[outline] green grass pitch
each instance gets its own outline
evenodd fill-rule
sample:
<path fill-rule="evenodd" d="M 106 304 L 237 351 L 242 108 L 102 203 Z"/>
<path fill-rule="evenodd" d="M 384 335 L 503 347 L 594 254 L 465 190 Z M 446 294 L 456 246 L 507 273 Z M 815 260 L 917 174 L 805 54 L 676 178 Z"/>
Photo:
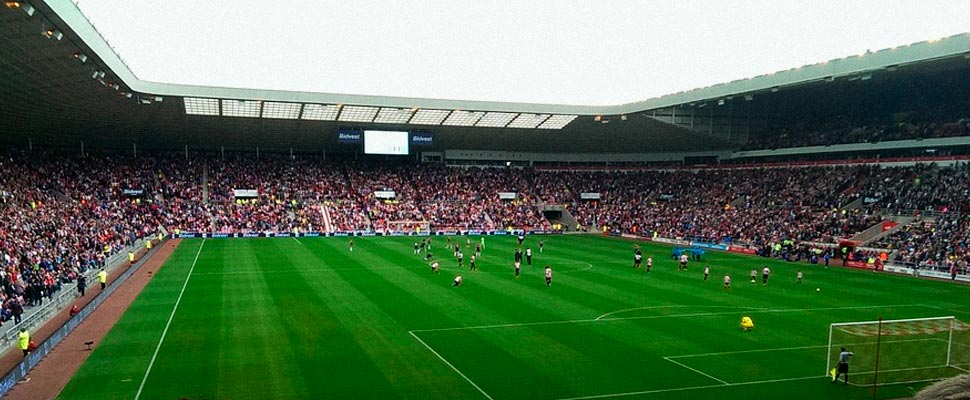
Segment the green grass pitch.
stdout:
<path fill-rule="evenodd" d="M 59 396 L 64 399 L 495 399 L 723 399 L 727 398 L 872 399 L 873 388 L 831 383 L 825 376 L 829 323 L 838 322 L 929 317 L 953 315 L 970 322 L 970 286 L 834 267 L 827 268 L 710 251 L 686 271 L 678 271 L 670 247 L 641 243 L 645 255 L 655 258 L 652 273 L 632 269 L 632 241 L 595 236 L 544 236 L 545 251 L 538 253 L 538 236 L 528 236 L 525 245 L 534 251 L 533 266 L 523 264 L 521 278 L 513 278 L 514 237 L 488 237 L 477 271 L 466 270 L 478 236 L 465 248 L 466 237 L 455 237 L 466 255 L 466 269 L 459 270 L 444 237 L 434 237 L 433 250 L 442 267 L 436 276 L 421 256 L 413 254 L 413 237 L 357 237 L 351 253 L 346 238 L 186 239 L 97 348 Z M 878 386 L 877 398 L 897 398 L 909 395 L 926 383 Z M 768 285 L 749 284 L 750 270 L 769 264 L 773 273 Z M 552 286 L 546 287 L 541 268 L 548 263 L 555 269 Z M 757 324 L 753 331 L 741 332 L 738 321 L 746 314 Z M 734 277 L 732 290 L 721 287 L 725 272 Z M 703 281 L 703 265 L 711 265 L 711 279 Z M 451 285 L 458 273 L 465 278 L 460 288 Z M 804 271 L 804 283 L 796 284 L 796 270 Z M 953 375 L 961 371 L 949 367 L 940 373 Z"/>

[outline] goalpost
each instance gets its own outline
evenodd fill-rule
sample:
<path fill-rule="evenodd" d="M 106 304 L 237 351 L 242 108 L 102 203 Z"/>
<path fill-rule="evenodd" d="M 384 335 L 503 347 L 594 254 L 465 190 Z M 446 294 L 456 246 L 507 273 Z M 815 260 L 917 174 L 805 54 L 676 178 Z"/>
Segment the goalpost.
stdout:
<path fill-rule="evenodd" d="M 387 227 L 390 232 L 398 232 L 408 234 L 420 234 L 422 235 L 429 234 L 430 230 L 430 221 L 405 220 L 387 221 Z"/>
<path fill-rule="evenodd" d="M 826 369 L 827 376 L 837 364 L 842 347 L 853 353 L 850 362 L 850 384 L 869 386 L 935 380 L 970 372 L 970 326 L 952 316 L 942 317 L 838 323 L 830 324 Z"/>

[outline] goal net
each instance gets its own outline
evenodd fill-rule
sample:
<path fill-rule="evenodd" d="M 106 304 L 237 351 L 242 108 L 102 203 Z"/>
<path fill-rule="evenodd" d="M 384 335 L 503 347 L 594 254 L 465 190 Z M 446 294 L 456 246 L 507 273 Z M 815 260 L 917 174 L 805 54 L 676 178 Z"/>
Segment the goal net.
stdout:
<path fill-rule="evenodd" d="M 970 325 L 951 316 L 946 317 L 838 323 L 831 324 L 829 331 L 828 357 L 826 375 L 837 366 L 842 347 L 853 354 L 849 363 L 850 385 L 871 386 L 935 380 L 970 372 Z"/>
<path fill-rule="evenodd" d="M 430 233 L 430 222 L 428 221 L 400 220 L 395 221 L 388 221 L 387 226 L 387 230 L 390 232 L 395 232 L 407 234 L 416 234 L 425 235 Z"/>

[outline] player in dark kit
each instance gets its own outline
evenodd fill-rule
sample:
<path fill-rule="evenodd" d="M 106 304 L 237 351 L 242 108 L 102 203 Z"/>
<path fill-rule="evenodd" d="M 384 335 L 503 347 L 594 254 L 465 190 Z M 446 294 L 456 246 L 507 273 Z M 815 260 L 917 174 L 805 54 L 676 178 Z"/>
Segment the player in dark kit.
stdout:
<path fill-rule="evenodd" d="M 520 247 L 523 243 L 525 236 L 524 238 L 524 234 L 520 233 L 517 238 L 518 242 L 518 244 Z"/>
<path fill-rule="evenodd" d="M 523 257 L 523 256 L 521 248 L 517 248 L 515 251 L 514 256 L 514 261 L 517 262 L 521 262 Z"/>
<path fill-rule="evenodd" d="M 477 243 L 476 245 L 475 254 L 476 256 L 480 257 L 481 255 L 482 247 L 481 243 Z"/>
<path fill-rule="evenodd" d="M 641 267 L 642 259 L 642 254 L 639 249 L 636 249 L 634 255 L 634 263 L 633 265 L 635 269 L 639 269 Z"/>
<path fill-rule="evenodd" d="M 527 265 L 532 265 L 532 252 L 531 248 L 527 248 L 526 251 L 526 257 Z"/>
<path fill-rule="evenodd" d="M 454 256 L 456 257 L 459 255 L 460 251 L 460 244 L 456 243 L 454 246 Z"/>
<path fill-rule="evenodd" d="M 477 270 L 476 265 L 476 256 L 474 255 L 473 254 L 470 258 L 470 270 L 474 271 Z"/>
<path fill-rule="evenodd" d="M 464 254 L 459 251 L 457 254 L 458 263 L 458 267 L 461 268 L 463 266 Z"/>

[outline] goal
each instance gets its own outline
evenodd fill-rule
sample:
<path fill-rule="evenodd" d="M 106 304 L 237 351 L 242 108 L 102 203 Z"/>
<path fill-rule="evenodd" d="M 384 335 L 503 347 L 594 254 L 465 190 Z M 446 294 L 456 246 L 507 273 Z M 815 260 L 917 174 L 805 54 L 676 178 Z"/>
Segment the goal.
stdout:
<path fill-rule="evenodd" d="M 409 235 L 414 234 L 425 235 L 430 233 L 430 221 L 402 220 L 397 220 L 395 221 L 388 221 L 387 228 L 389 232 L 403 233 Z"/>
<path fill-rule="evenodd" d="M 850 385 L 871 386 L 937 380 L 964 373 L 970 372 L 970 326 L 952 316 L 945 317 L 837 323 L 830 324 L 826 374 L 836 367 L 842 347 L 853 353 L 850 362 Z"/>

